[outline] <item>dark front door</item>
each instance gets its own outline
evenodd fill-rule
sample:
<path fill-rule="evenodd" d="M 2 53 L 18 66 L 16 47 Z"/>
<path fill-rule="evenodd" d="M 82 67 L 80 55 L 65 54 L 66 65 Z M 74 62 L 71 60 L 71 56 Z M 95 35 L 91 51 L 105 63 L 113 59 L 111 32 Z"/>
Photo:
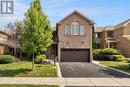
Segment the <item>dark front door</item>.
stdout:
<path fill-rule="evenodd" d="M 89 62 L 90 58 L 89 49 L 61 49 L 61 62 Z"/>

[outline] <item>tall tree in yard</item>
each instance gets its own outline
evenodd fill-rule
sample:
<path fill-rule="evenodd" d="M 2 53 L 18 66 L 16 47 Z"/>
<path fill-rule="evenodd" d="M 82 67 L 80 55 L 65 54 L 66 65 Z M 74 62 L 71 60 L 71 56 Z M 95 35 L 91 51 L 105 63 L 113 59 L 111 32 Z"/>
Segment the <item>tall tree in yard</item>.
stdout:
<path fill-rule="evenodd" d="M 28 10 L 25 14 L 25 18 L 23 24 L 20 24 L 24 26 L 22 27 L 18 27 L 23 29 L 19 29 L 21 30 L 22 43 L 22 47 L 23 47 L 25 52 L 31 55 L 33 55 L 32 68 L 33 71 L 34 69 L 34 54 L 42 51 L 46 51 L 48 47 L 52 44 L 53 40 L 52 42 L 52 32 L 50 24 L 50 22 L 45 14 L 43 13 L 42 8 L 40 4 L 40 1 L 38 0 L 34 0 L 31 4 L 29 9 Z"/>

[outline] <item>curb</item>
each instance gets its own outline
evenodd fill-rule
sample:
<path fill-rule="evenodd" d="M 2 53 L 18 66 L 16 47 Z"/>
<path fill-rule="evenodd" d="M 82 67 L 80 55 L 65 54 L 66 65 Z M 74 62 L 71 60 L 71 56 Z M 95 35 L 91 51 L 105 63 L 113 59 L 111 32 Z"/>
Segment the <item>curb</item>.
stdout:
<path fill-rule="evenodd" d="M 57 61 L 56 66 L 57 66 L 58 78 L 62 78 L 62 76 L 59 64 Z"/>
<path fill-rule="evenodd" d="M 108 68 L 116 71 L 121 73 L 126 74 L 130 76 L 130 74 L 126 72 L 113 68 L 110 67 L 102 64 L 99 62 L 98 64 L 98 60 L 97 62 L 92 62 L 92 63 L 102 67 Z"/>

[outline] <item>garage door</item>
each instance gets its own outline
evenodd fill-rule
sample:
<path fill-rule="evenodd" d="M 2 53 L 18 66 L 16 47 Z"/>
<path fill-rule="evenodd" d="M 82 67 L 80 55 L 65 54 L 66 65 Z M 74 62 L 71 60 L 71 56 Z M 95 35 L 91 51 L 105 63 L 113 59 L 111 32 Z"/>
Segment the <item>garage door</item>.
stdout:
<path fill-rule="evenodd" d="M 61 62 L 89 62 L 90 58 L 89 49 L 61 49 Z"/>

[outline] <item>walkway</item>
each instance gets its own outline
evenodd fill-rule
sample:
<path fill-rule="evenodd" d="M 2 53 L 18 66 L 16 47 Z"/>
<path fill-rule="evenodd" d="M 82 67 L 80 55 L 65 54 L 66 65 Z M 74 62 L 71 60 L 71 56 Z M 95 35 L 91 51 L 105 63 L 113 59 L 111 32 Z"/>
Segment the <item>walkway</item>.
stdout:
<path fill-rule="evenodd" d="M 117 87 L 121 86 L 125 87 L 123 86 L 130 86 L 130 78 L 21 78 L 17 77 L 19 78 L 0 78 L 0 84 L 8 84 L 6 83 L 11 84 L 40 84 L 55 85 L 59 85 L 64 87 L 65 86 L 117 86 Z"/>

